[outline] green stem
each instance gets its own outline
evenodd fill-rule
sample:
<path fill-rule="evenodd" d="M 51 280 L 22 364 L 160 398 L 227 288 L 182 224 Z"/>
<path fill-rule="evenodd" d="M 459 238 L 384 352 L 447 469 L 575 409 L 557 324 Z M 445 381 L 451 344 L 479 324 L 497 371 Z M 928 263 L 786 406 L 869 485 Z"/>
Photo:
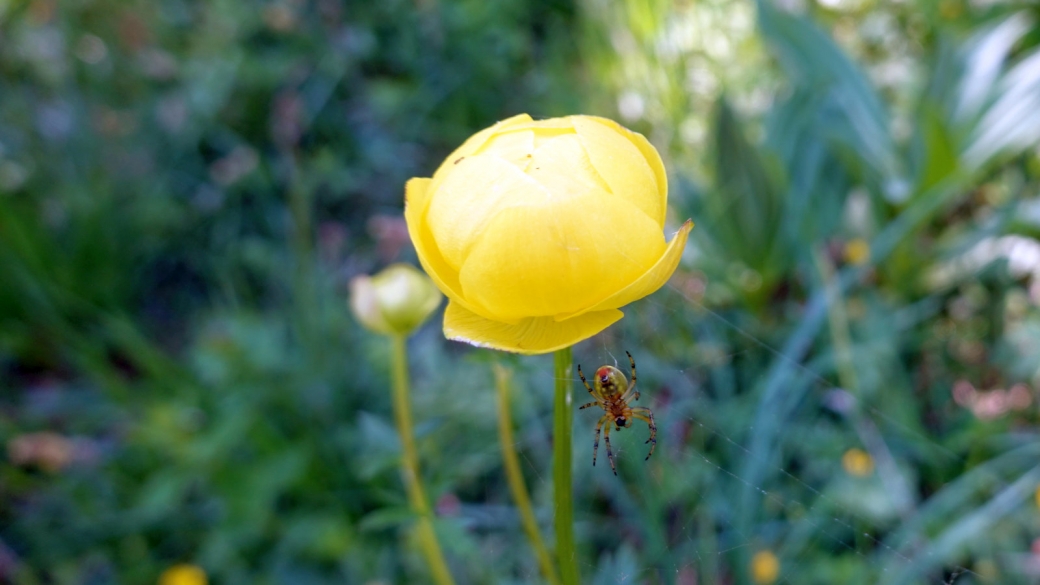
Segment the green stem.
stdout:
<path fill-rule="evenodd" d="M 494 368 L 499 401 L 499 436 L 505 470 L 511 493 L 520 514 L 522 526 L 532 546 L 545 579 L 552 585 L 560 585 L 559 579 L 548 550 L 542 541 L 528 493 L 524 483 L 515 446 L 510 413 L 510 384 L 511 370 L 496 363 Z"/>
<path fill-rule="evenodd" d="M 824 253 L 817 248 L 812 254 L 823 279 L 823 284 L 827 297 L 827 305 L 830 330 L 834 344 L 838 378 L 843 388 L 858 398 L 861 396 L 855 368 L 848 318 L 839 285 L 834 277 L 834 270 Z"/>
<path fill-rule="evenodd" d="M 554 484 L 555 524 L 557 547 L 557 554 L 563 585 L 578 585 L 579 577 L 573 529 L 572 445 L 572 414 L 571 374 L 572 352 L 571 347 L 555 351 L 554 358 L 555 392 L 554 405 L 554 435 L 553 440 L 554 460 L 553 464 Z"/>
<path fill-rule="evenodd" d="M 439 585 L 453 585 L 454 582 L 448 569 L 434 531 L 431 512 L 420 478 L 417 452 L 413 432 L 413 424 L 410 405 L 409 380 L 405 337 L 401 335 L 393 336 L 393 402 L 395 418 L 402 445 L 402 476 L 412 509 L 418 516 L 416 535 L 434 581 Z"/>

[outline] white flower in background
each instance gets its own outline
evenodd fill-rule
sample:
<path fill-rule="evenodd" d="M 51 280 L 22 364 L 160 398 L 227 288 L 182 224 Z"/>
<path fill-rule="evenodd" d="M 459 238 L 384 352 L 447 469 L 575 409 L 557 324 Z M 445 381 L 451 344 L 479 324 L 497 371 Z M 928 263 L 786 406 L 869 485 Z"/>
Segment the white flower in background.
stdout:
<path fill-rule="evenodd" d="M 1006 260 L 1009 273 L 1016 278 L 1028 278 L 1035 293 L 1040 284 L 1040 241 L 1019 235 L 984 238 L 966 252 L 945 263 L 939 265 L 927 274 L 926 279 L 931 288 L 944 288 L 984 268 L 996 260 Z M 1037 295 L 1033 294 L 1035 303 Z"/>

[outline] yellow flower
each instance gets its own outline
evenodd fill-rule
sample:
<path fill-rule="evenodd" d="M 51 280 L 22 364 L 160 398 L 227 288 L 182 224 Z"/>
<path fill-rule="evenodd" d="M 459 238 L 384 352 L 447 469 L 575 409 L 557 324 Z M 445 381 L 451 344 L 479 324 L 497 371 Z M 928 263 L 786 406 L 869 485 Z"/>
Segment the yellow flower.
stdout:
<path fill-rule="evenodd" d="M 846 243 L 844 247 L 843 254 L 846 260 L 850 263 L 856 265 L 862 265 L 869 261 L 871 252 L 869 243 L 865 240 L 861 238 L 856 238 Z"/>
<path fill-rule="evenodd" d="M 753 581 L 760 585 L 767 585 L 775 582 L 779 575 L 780 571 L 780 562 L 776 555 L 770 551 L 766 550 L 757 552 L 752 558 L 751 563 L 751 573 Z"/>
<path fill-rule="evenodd" d="M 207 577 L 204 571 L 200 567 L 189 564 L 180 564 L 170 567 L 159 576 L 158 585 L 208 585 Z"/>
<path fill-rule="evenodd" d="M 1036 504 L 1039 509 L 1040 507 L 1040 487 L 1038 487 L 1035 491 L 1034 495 L 1034 499 Z"/>
<path fill-rule="evenodd" d="M 677 267 L 692 223 L 687 221 L 668 245 L 663 234 L 667 197 L 667 181 L 664 166 L 656 150 L 644 137 L 602 117 L 579 116 L 533 121 L 526 113 L 503 121 L 472 136 L 443 162 L 431 178 L 413 178 L 407 183 L 405 218 L 422 266 L 449 299 L 444 320 L 444 336 L 476 345 L 529 354 L 550 352 L 594 335 L 624 316 L 618 308 L 660 289 Z"/>
<path fill-rule="evenodd" d="M 407 335 L 424 322 L 440 303 L 442 297 L 428 277 L 409 264 L 394 264 L 374 276 L 361 275 L 351 280 L 350 285 L 351 292 L 350 303 L 356 318 L 369 330 L 386 335 Z"/>
<path fill-rule="evenodd" d="M 871 456 L 863 450 L 856 448 L 852 448 L 845 452 L 842 457 L 842 464 L 846 472 L 851 475 L 859 477 L 869 476 L 873 471 L 874 464 Z"/>

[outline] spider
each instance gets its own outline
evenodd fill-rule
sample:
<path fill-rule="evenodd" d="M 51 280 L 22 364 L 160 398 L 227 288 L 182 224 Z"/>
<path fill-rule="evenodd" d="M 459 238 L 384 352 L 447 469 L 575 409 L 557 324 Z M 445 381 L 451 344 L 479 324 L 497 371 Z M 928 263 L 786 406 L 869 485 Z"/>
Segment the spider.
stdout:
<path fill-rule="evenodd" d="M 583 383 L 595 401 L 580 406 L 579 410 L 594 406 L 602 408 L 605 412 L 596 425 L 593 455 L 593 466 L 595 466 L 601 429 L 606 422 L 606 428 L 603 432 L 609 461 L 615 476 L 617 475 L 615 463 L 609 440 L 610 424 L 614 424 L 616 430 L 632 426 L 633 418 L 648 422 L 651 437 L 645 442 L 651 444 L 650 451 L 645 460 L 650 458 L 656 445 L 656 427 L 651 409 L 644 407 L 628 407 L 629 400 L 638 400 L 640 392 L 636 390 L 636 366 L 630 353 L 626 351 L 631 365 L 631 384 L 627 381 L 623 373 L 615 367 L 604 365 L 597 369 L 594 380 L 594 388 L 589 386 L 579 364 L 577 370 Z"/>

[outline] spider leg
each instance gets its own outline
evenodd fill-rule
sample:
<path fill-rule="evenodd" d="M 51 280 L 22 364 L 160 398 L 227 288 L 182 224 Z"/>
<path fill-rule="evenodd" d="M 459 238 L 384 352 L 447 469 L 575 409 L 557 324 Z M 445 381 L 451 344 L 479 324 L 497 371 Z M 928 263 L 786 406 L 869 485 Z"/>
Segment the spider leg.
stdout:
<path fill-rule="evenodd" d="M 601 402 L 595 401 L 593 402 L 587 403 L 579 407 L 579 410 L 594 406 L 599 406 Z"/>
<path fill-rule="evenodd" d="M 608 420 L 608 416 L 604 415 L 598 422 L 595 428 L 595 434 L 593 456 L 593 466 L 595 466 L 596 462 L 597 455 L 600 435 L 602 427 L 604 422 Z M 608 427 L 608 433 L 609 431 L 609 425 Z"/>
<path fill-rule="evenodd" d="M 635 389 L 634 382 L 630 382 L 628 389 L 622 396 L 619 400 L 624 403 L 628 404 L 627 403 L 632 400 L 638 400 L 640 396 L 640 392 Z"/>
<path fill-rule="evenodd" d="M 640 397 L 640 392 L 636 388 L 636 384 L 637 378 L 635 362 L 630 353 L 626 351 L 630 361 L 631 369 L 631 380 L 625 392 L 620 400 L 626 403 L 630 400 L 638 400 Z"/>
<path fill-rule="evenodd" d="M 652 412 L 649 408 L 643 407 L 638 407 L 633 409 L 632 408 L 634 418 L 647 422 L 650 430 L 650 436 L 646 443 L 651 443 L 651 449 L 645 460 L 648 460 L 653 453 L 656 446 L 656 433 L 657 429 L 654 421 Z"/>
<path fill-rule="evenodd" d="M 580 364 L 576 367 L 580 378 L 586 388 L 590 394 L 598 403 L 602 403 L 602 400 L 588 383 L 583 373 Z"/>
<path fill-rule="evenodd" d="M 609 462 L 610 462 L 614 475 L 617 476 L 616 466 L 609 439 L 610 425 L 608 424 L 604 431 L 604 439 L 606 444 L 606 448 Z"/>
<path fill-rule="evenodd" d="M 632 382 L 632 386 L 634 386 L 636 382 L 637 375 L 636 374 L 636 366 L 632 357 L 630 353 L 627 350 L 626 353 L 630 361 L 631 371 Z"/>

